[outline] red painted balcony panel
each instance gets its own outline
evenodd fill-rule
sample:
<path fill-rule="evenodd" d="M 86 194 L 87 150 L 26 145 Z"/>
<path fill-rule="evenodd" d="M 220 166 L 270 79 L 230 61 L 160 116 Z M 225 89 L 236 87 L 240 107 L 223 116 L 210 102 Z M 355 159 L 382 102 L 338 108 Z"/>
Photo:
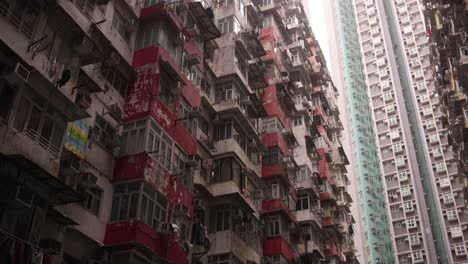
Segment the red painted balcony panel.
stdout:
<path fill-rule="evenodd" d="M 321 179 L 328 179 L 329 177 L 329 175 L 327 167 L 327 162 L 325 156 L 325 149 L 321 148 L 320 147 L 317 151 L 320 158 L 317 163 L 318 163 L 318 165 L 319 175 Z"/>
<path fill-rule="evenodd" d="M 286 117 L 285 113 L 283 111 L 279 105 L 277 94 L 276 86 L 270 86 L 266 88 L 265 87 L 262 97 L 262 101 L 265 109 L 269 117 L 270 116 L 277 116 L 280 121 L 283 125 L 284 127 L 289 128 L 290 128 L 290 124 Z"/>
<path fill-rule="evenodd" d="M 322 106 L 316 106 L 313 113 L 314 116 L 320 116 L 322 120 L 322 121 L 321 125 L 322 124 L 327 122 L 327 118 L 324 111 L 323 110 Z"/>
<path fill-rule="evenodd" d="M 327 132 L 323 126 L 318 126 L 317 129 L 322 138 L 323 138 L 329 147 L 332 147 L 333 146 L 333 142 L 329 139 Z"/>
<path fill-rule="evenodd" d="M 322 217 L 322 227 L 327 227 L 335 225 L 334 218 L 330 216 L 326 217 Z"/>
<path fill-rule="evenodd" d="M 339 254 L 338 250 L 335 243 L 331 242 L 327 243 L 325 243 L 325 254 L 328 256 L 338 256 Z"/>
<path fill-rule="evenodd" d="M 137 243 L 145 246 L 161 257 L 165 258 L 166 255 L 167 241 L 163 236 L 147 225 L 137 220 L 130 221 L 113 223 L 108 224 L 106 228 L 106 232 L 104 242 L 105 246 L 120 245 L 130 243 Z"/>
<path fill-rule="evenodd" d="M 283 203 L 280 199 L 276 198 L 276 199 L 263 200 L 262 203 L 262 209 L 261 213 L 264 214 L 273 212 L 278 211 L 285 213 L 292 222 L 297 223 L 297 219 L 295 217 L 291 212 L 288 206 Z"/>
<path fill-rule="evenodd" d="M 169 23 L 173 30 L 180 32 L 183 28 L 183 24 L 179 17 L 171 11 L 175 9 L 175 5 L 167 2 L 168 1 L 163 1 L 163 2 L 156 4 L 148 6 L 142 9 L 140 13 L 140 20 L 147 20 L 152 19 L 157 20 L 164 19 Z"/>
<path fill-rule="evenodd" d="M 262 177 L 269 177 L 279 175 L 286 175 L 286 169 L 280 164 L 274 164 L 272 165 L 263 165 L 262 168 Z"/>
<path fill-rule="evenodd" d="M 263 246 L 263 256 L 266 256 L 281 255 L 289 262 L 287 263 L 292 263 L 297 262 L 299 258 L 298 254 L 284 238 L 280 236 L 276 236 L 278 237 L 272 237 L 265 240 L 264 239 Z"/>
<path fill-rule="evenodd" d="M 177 178 L 169 173 L 155 158 L 151 158 L 146 152 L 135 154 L 122 157 L 117 160 L 114 172 L 114 183 L 123 182 L 140 179 L 145 181 L 164 194 L 168 200 L 169 204 L 169 211 L 177 204 L 183 204 L 188 210 L 188 215 L 191 216 L 193 207 L 193 196 L 183 184 L 177 180 Z M 156 179 L 157 171 L 162 171 L 163 178 Z"/>
<path fill-rule="evenodd" d="M 281 151 L 284 157 L 289 155 L 289 150 L 287 146 L 287 144 L 280 132 L 272 132 L 274 133 L 263 134 L 261 137 L 262 142 L 267 148 L 277 146 Z"/>
<path fill-rule="evenodd" d="M 332 198 L 332 196 L 330 192 L 326 191 L 321 191 L 319 194 L 320 201 L 321 200 L 328 200 Z"/>

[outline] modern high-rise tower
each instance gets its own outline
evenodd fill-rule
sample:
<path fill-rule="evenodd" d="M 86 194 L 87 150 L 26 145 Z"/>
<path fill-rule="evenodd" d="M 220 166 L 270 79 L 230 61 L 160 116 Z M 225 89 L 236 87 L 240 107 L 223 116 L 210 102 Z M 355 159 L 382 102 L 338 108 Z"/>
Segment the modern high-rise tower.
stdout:
<path fill-rule="evenodd" d="M 455 155 L 449 145 L 448 130 L 442 126 L 444 117 L 434 82 L 428 35 L 424 22 L 423 5 L 419 0 L 353 0 L 353 6 L 345 6 L 347 1 L 336 1 L 337 24 L 340 37 L 339 45 L 342 51 L 343 78 L 347 86 L 348 110 L 357 109 L 357 113 L 349 112 L 348 122 L 356 126 L 352 131 L 352 139 L 355 146 L 367 146 L 374 143 L 369 140 L 372 130 L 366 124 L 369 119 L 366 104 L 370 100 L 371 116 L 376 138 L 377 155 L 374 155 L 371 145 L 368 153 L 365 149 L 355 148 L 353 156 L 367 155 L 371 158 L 355 163 L 371 171 L 375 165 L 372 158 L 378 156 L 380 163 L 381 178 L 374 178 L 370 175 L 359 175 L 361 181 L 382 183 L 386 192 L 379 192 L 370 186 L 360 190 L 360 200 L 365 226 L 365 237 L 369 238 L 371 233 L 381 238 L 377 244 L 367 243 L 368 262 L 373 264 L 372 254 L 387 237 L 386 233 L 379 233 L 367 224 L 366 207 L 378 206 L 381 201 L 367 197 L 369 192 L 385 193 L 390 231 L 395 262 L 402 263 L 467 263 L 465 232 L 467 218 L 464 211 L 463 184 L 459 176 Z M 351 41 L 354 31 L 358 33 L 358 46 L 353 46 Z M 359 76 L 361 68 L 359 64 L 363 65 L 364 77 Z M 380 263 L 389 263 L 389 261 L 380 259 Z M 355 23 L 345 23 L 353 19 Z M 365 79 L 365 85 L 359 81 Z"/>
<path fill-rule="evenodd" d="M 374 138 L 375 132 L 373 128 L 372 117 L 361 59 L 360 47 L 355 20 L 352 1 L 342 0 L 328 1 L 326 6 L 329 31 L 329 44 L 331 51 L 331 68 L 333 79 L 343 91 L 339 91 L 344 97 L 341 112 L 346 113 L 344 126 L 346 131 L 351 131 L 344 139 L 344 143 L 349 147 L 349 151 L 353 166 L 350 170 L 349 177 L 354 179 L 351 187 L 355 186 L 353 199 L 357 200 L 354 214 L 360 217 L 356 228 L 359 239 L 356 243 L 361 263 L 394 263 L 390 234 L 385 203 L 385 198 L 379 159 L 376 151 L 377 147 Z"/>

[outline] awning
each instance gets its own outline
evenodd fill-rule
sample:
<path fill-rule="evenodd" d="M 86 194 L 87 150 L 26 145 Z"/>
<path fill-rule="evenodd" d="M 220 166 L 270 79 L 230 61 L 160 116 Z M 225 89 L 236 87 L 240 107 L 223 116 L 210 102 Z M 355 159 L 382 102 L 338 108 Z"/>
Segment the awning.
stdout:
<path fill-rule="evenodd" d="M 64 183 L 56 177 L 50 174 L 32 161 L 21 155 L 6 155 L 0 154 L 0 169 L 6 168 L 6 171 L 12 172 L 16 171 L 18 174 L 25 173 L 38 184 L 46 186 L 53 197 L 53 201 L 48 204 L 53 206 L 71 203 L 81 202 L 84 199 L 81 195 L 69 186 Z"/>
<path fill-rule="evenodd" d="M 202 32 L 202 36 L 205 41 L 212 40 L 218 38 L 222 35 L 219 30 L 214 23 L 212 19 L 214 15 L 213 16 L 213 11 L 211 7 L 206 9 L 202 6 L 201 2 L 190 2 L 189 5 L 190 10 L 196 20 L 197 20 Z"/>

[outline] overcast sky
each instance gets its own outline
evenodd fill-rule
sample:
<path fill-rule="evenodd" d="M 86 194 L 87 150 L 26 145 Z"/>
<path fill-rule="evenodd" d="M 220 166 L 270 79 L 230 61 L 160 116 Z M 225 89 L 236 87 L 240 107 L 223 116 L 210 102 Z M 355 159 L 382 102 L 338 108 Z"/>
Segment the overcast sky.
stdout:
<path fill-rule="evenodd" d="M 304 5 L 306 9 L 307 15 L 310 21 L 313 31 L 316 36 L 323 51 L 328 65 L 330 64 L 329 55 L 328 39 L 325 15 L 325 1 L 334 1 L 332 0 L 303 0 Z"/>

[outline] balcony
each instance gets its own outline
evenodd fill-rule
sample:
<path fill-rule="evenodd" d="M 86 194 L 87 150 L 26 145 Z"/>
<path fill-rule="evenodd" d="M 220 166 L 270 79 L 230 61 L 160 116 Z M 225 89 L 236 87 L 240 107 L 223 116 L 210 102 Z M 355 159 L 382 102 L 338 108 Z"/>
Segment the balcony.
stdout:
<path fill-rule="evenodd" d="M 265 240 L 264 239 L 263 246 L 263 256 L 267 256 L 282 255 L 288 262 L 289 263 L 293 263 L 297 261 L 299 257 L 299 256 L 295 249 L 290 245 L 286 239 L 280 236 L 276 237 L 272 237 Z"/>
<path fill-rule="evenodd" d="M 269 200 L 263 200 L 262 203 L 262 208 L 261 213 L 263 214 L 267 214 L 279 211 L 284 213 L 292 222 L 297 223 L 297 219 L 295 217 L 291 212 L 288 206 L 283 203 L 280 199 L 271 199 Z"/>
<path fill-rule="evenodd" d="M 216 153 L 216 157 L 223 157 L 228 156 L 233 154 L 237 156 L 238 159 L 248 168 L 253 171 L 258 175 L 260 176 L 260 165 L 255 163 L 249 158 L 247 154 L 244 150 L 237 142 L 235 139 L 231 138 L 229 139 L 223 140 L 215 142 L 214 146 L 217 151 Z"/>
<path fill-rule="evenodd" d="M 269 148 L 270 147 L 278 146 L 281 151 L 283 155 L 289 155 L 289 150 L 287 144 L 287 143 L 280 132 L 272 132 L 274 133 L 263 134 L 261 137 L 262 143 L 263 143 L 265 147 Z"/>
<path fill-rule="evenodd" d="M 257 208 L 256 203 L 257 202 L 253 201 L 249 191 L 247 190 L 241 190 L 237 183 L 233 181 L 225 181 L 227 182 L 211 183 L 207 188 L 209 192 L 210 192 L 213 197 L 225 197 L 223 198 L 224 200 L 226 196 L 237 196 L 241 198 L 251 209 L 254 213 L 255 212 L 260 208 Z"/>
<path fill-rule="evenodd" d="M 334 258 L 343 259 L 343 255 L 342 254 L 339 250 L 334 242 L 327 242 L 329 243 L 325 243 L 325 254 L 327 258 Z"/>
<path fill-rule="evenodd" d="M 153 229 L 147 225 L 137 220 L 123 222 L 113 223 L 107 225 L 105 238 L 104 240 L 104 244 L 109 247 L 127 244 L 131 244 L 136 243 L 145 246 L 156 254 L 163 258 L 167 257 L 166 256 L 167 246 L 168 241 L 163 235 L 157 232 Z"/>
<path fill-rule="evenodd" d="M 250 133 L 254 134 L 258 134 L 258 131 L 256 125 L 252 123 L 250 119 L 247 116 L 247 111 L 245 106 L 253 100 L 248 96 L 241 99 L 233 99 L 216 102 L 212 106 L 215 111 L 220 114 L 220 118 L 233 117 L 243 124 L 249 125 L 244 127 L 249 130 Z"/>
<path fill-rule="evenodd" d="M 322 226 L 322 219 L 320 215 L 319 210 L 314 208 L 315 209 L 311 209 L 295 211 L 295 216 L 298 222 L 301 223 L 307 223 L 311 222 L 315 223 L 318 227 Z"/>
<path fill-rule="evenodd" d="M 229 229 L 228 231 L 222 231 L 214 233 L 209 235 L 209 237 L 211 244 L 208 255 L 223 254 L 227 252 L 230 252 L 235 255 L 244 258 L 244 260 L 248 260 L 257 263 L 261 263 L 261 256 L 259 255 L 260 249 L 255 247 L 255 245 L 249 246 L 239 235 Z M 255 233 L 250 235 L 256 235 Z M 260 241 L 257 242 L 260 243 Z"/>

